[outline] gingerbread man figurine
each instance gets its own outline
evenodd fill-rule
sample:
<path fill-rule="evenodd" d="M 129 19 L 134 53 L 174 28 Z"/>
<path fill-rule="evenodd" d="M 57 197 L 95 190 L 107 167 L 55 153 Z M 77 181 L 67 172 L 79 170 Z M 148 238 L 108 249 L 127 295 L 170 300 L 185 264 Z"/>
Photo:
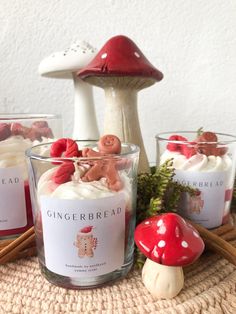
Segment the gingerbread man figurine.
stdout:
<path fill-rule="evenodd" d="M 95 161 L 93 165 L 82 178 L 83 181 L 92 181 L 101 179 L 104 176 L 107 180 L 109 188 L 115 191 L 118 191 L 122 189 L 123 185 L 117 170 L 121 166 L 118 161 L 113 158 L 106 158 L 108 159 L 99 160 Z M 105 135 L 98 141 L 98 146 L 99 152 L 95 151 L 90 148 L 85 148 L 82 153 L 83 157 L 96 157 L 113 155 L 121 153 L 121 143 L 119 138 L 114 135 Z"/>

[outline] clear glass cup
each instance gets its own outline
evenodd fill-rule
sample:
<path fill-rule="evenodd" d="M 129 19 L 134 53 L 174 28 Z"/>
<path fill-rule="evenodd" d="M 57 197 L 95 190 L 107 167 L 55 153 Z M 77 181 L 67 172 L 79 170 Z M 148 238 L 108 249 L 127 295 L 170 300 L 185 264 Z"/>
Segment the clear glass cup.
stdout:
<path fill-rule="evenodd" d="M 157 166 L 172 158 L 175 171 L 174 180 L 184 185 L 192 187 L 197 191 L 192 196 L 188 193 L 182 193 L 178 210 L 181 215 L 210 229 L 221 225 L 228 222 L 233 191 L 235 175 L 236 147 L 236 136 L 227 134 L 215 133 L 217 138 L 209 141 L 198 136 L 197 132 L 188 131 L 171 132 L 161 133 L 156 136 L 157 150 Z M 177 135 L 177 137 L 172 136 Z"/>
<path fill-rule="evenodd" d="M 75 289 L 84 289 L 99 286 L 103 284 L 125 276 L 131 268 L 133 262 L 135 217 L 137 185 L 137 171 L 139 156 L 139 148 L 132 144 L 123 143 L 121 154 L 109 156 L 70 158 L 54 158 L 42 156 L 39 152 L 47 150 L 49 145 L 39 145 L 32 148 L 27 151 L 29 171 L 31 178 L 31 195 L 35 213 L 35 226 L 37 247 L 39 261 L 43 275 L 52 283 L 59 286 Z M 55 182 L 55 177 L 63 167 L 71 167 L 72 164 L 73 169 L 68 182 Z M 121 180 L 121 185 L 115 190 L 108 185 L 109 167 L 113 169 Z M 95 167 L 103 168 L 99 178 L 89 181 L 83 179 Z M 90 141 L 77 141 L 79 148 L 92 148 L 97 150 L 97 143 Z M 64 174 L 69 172 L 65 170 Z"/>
<path fill-rule="evenodd" d="M 1 114 L 0 117 L 0 239 L 13 238 L 24 232 L 33 225 L 33 219 L 29 187 L 27 167 L 25 155 L 25 150 L 32 146 L 41 142 L 51 142 L 53 137 L 62 137 L 62 121 L 59 115 L 39 114 Z"/>

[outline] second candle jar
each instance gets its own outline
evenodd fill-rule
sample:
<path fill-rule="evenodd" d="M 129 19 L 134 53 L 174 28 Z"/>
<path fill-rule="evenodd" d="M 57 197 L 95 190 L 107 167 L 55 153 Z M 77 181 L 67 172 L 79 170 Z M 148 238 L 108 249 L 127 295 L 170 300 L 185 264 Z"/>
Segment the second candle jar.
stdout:
<path fill-rule="evenodd" d="M 52 145 L 38 145 L 27 151 L 30 171 L 33 181 L 33 202 L 36 212 L 35 228 L 36 232 L 38 254 L 42 272 L 49 281 L 57 285 L 69 288 L 84 288 L 95 287 L 126 275 L 132 266 L 134 244 L 133 235 L 135 224 L 136 190 L 137 186 L 136 180 L 139 152 L 138 147 L 132 144 L 121 144 L 121 152 L 107 156 L 106 150 L 101 149 L 101 143 L 75 142 L 69 139 L 62 139 Z M 42 146 L 46 148 L 50 147 L 51 156 L 62 156 L 60 157 L 44 157 L 39 154 Z M 105 148 L 114 142 L 114 136 L 106 138 Z"/>
<path fill-rule="evenodd" d="M 157 164 L 161 164 L 168 160 L 172 159 L 175 170 L 175 175 L 173 179 L 183 185 L 192 187 L 195 191 L 192 196 L 188 193 L 182 193 L 178 210 L 181 215 L 198 223 L 209 229 L 217 227 L 227 222 L 229 218 L 230 206 L 232 195 L 235 175 L 236 145 L 236 137 L 232 135 L 209 132 L 203 132 L 201 133 L 180 131 L 182 132 L 169 132 L 156 135 L 157 145 Z"/>

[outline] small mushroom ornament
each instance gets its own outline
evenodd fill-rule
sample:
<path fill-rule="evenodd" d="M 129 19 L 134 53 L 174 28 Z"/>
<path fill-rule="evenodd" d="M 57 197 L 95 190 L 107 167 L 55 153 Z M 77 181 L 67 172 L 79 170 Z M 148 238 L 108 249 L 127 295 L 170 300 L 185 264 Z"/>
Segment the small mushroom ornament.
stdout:
<path fill-rule="evenodd" d="M 135 242 L 139 249 L 147 258 L 142 271 L 142 279 L 144 284 L 153 297 L 157 299 L 169 299 L 174 297 L 182 290 L 184 283 L 184 277 L 182 267 L 190 264 L 197 260 L 204 250 L 204 243 L 196 229 L 177 214 L 170 213 L 152 217 L 145 220 L 135 228 Z"/>
<path fill-rule="evenodd" d="M 74 74 L 80 69 L 81 69 L 89 63 L 96 54 L 96 49 L 88 43 L 84 41 L 77 41 L 68 48 L 63 51 L 55 52 L 49 56 L 43 59 L 39 65 L 39 74 L 45 77 L 63 79 L 73 79 L 74 85 L 74 119 L 73 138 L 79 140 L 96 140 L 99 138 L 99 134 L 93 97 L 92 86 L 83 81 Z"/>

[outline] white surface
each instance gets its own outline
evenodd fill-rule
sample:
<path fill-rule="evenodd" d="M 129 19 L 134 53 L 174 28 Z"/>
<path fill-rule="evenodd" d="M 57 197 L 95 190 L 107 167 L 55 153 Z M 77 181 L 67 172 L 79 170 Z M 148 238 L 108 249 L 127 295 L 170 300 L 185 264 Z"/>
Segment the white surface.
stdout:
<path fill-rule="evenodd" d="M 86 40 L 99 49 L 110 37 L 119 34 L 127 35 L 133 39 L 152 63 L 165 74 L 163 81 L 139 93 L 139 113 L 142 132 L 150 161 L 155 161 L 155 146 L 154 135 L 158 132 L 174 129 L 197 129 L 202 126 L 207 129 L 228 132 L 236 134 L 236 0 L 189 1 L 159 0 L 108 0 L 104 1 L 92 0 L 87 1 L 77 0 L 34 0 L 7 1 L 0 0 L 0 112 L 61 112 L 65 120 L 64 124 L 67 136 L 72 132 L 73 120 L 73 90 L 72 81 L 41 78 L 37 72 L 39 62 L 53 51 L 60 51 L 77 39 Z M 104 96 L 102 90 L 95 89 L 95 99 L 99 125 L 102 130 L 104 107 Z"/>

